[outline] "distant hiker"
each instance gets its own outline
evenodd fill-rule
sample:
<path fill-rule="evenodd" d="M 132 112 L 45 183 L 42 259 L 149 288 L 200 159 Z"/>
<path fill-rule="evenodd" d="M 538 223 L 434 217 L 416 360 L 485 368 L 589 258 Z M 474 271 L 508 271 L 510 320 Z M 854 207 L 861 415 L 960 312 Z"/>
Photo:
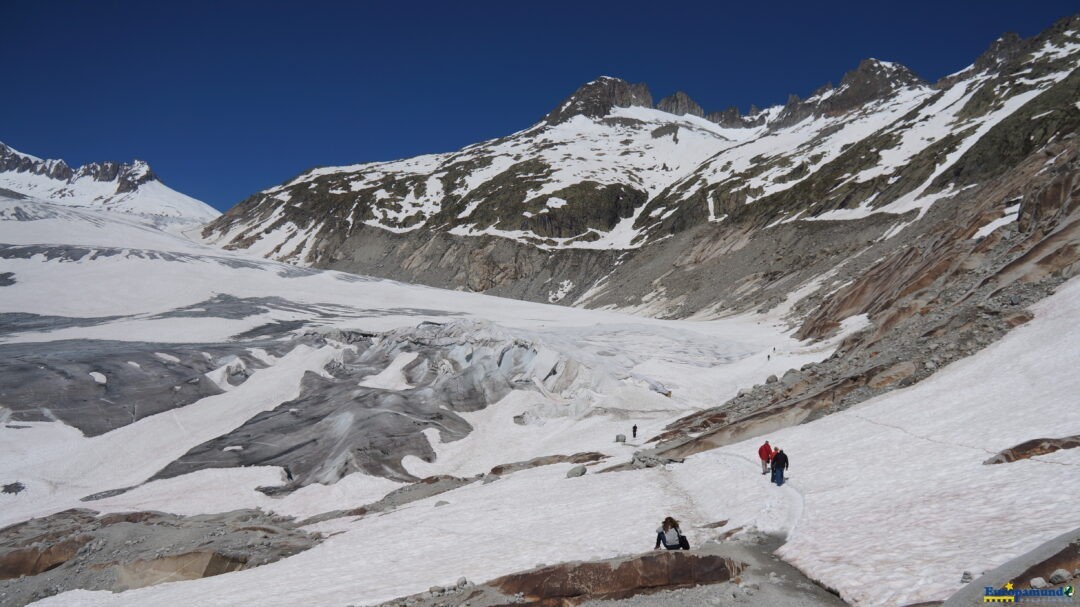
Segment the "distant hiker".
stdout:
<path fill-rule="evenodd" d="M 784 452 L 782 449 L 778 449 L 772 460 L 772 482 L 781 487 L 784 482 L 784 471 L 788 468 L 789 464 L 788 456 Z"/>
<path fill-rule="evenodd" d="M 773 451 L 767 439 L 761 447 L 759 447 L 758 454 L 761 461 L 762 471 L 762 475 L 766 475 L 769 470 L 769 465 L 772 459 Z"/>
<path fill-rule="evenodd" d="M 638 427 L 637 427 L 635 423 L 632 428 L 632 437 L 636 439 Z"/>
<path fill-rule="evenodd" d="M 657 539 L 654 549 L 659 549 L 662 543 L 666 550 L 689 549 L 688 543 L 679 528 L 678 523 L 674 518 L 669 516 L 665 518 L 660 528 L 657 529 Z"/>

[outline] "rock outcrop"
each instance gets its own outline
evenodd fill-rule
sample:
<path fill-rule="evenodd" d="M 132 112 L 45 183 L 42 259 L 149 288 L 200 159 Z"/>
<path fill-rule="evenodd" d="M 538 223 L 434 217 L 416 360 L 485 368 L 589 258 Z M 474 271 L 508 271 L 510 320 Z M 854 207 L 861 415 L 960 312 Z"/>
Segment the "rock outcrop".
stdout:
<path fill-rule="evenodd" d="M 652 107 L 652 96 L 646 84 L 632 84 L 617 78 L 603 76 L 580 87 L 569 97 L 559 104 L 557 108 L 545 116 L 544 121 L 551 125 L 559 124 L 579 115 L 594 118 L 606 116 L 612 108 L 637 106 Z"/>
<path fill-rule="evenodd" d="M 691 115 L 699 117 L 704 117 L 704 110 L 692 99 L 685 93 L 681 91 L 677 91 L 671 95 L 662 99 L 657 103 L 656 108 L 663 111 L 677 115 Z"/>
<path fill-rule="evenodd" d="M 19 606 L 72 589 L 121 591 L 166 582 L 201 578 L 249 568 L 276 561 L 313 547 L 321 538 L 300 530 L 291 520 L 252 510 L 242 510 L 221 514 L 185 517 L 157 512 L 132 512 L 101 515 L 92 510 L 76 509 L 32 520 L 0 530 L 0 597 L 5 605 Z"/>

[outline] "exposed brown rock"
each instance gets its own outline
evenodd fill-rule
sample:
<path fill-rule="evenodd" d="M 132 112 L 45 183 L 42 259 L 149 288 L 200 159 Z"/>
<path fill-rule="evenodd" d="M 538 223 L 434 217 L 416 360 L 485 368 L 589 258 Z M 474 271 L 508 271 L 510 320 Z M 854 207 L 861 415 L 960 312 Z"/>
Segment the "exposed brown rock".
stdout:
<path fill-rule="evenodd" d="M 555 455 L 538 457 L 527 461 L 496 465 L 489 473 L 502 476 L 510 473 L 541 466 L 559 463 L 564 463 L 585 464 L 600 461 L 608 457 L 604 455 L 596 452 L 584 452 L 571 455 Z"/>
<path fill-rule="evenodd" d="M 896 364 L 881 372 L 874 376 L 868 381 L 868 385 L 874 388 L 881 388 L 892 385 L 913 375 L 916 370 L 915 364 L 909 360 Z"/>
<path fill-rule="evenodd" d="M 79 549 L 91 540 L 90 536 L 83 535 L 51 544 L 42 544 L 36 543 L 30 546 L 0 553 L 0 579 L 11 579 L 23 576 L 32 576 L 49 570 L 61 565 L 75 556 Z"/>
<path fill-rule="evenodd" d="M 1048 454 L 1059 450 L 1070 449 L 1080 447 L 1080 434 L 1061 438 L 1040 438 L 1026 441 L 1003 451 L 982 463 L 986 464 L 1001 464 Z"/>
<path fill-rule="evenodd" d="M 246 565 L 243 560 L 232 558 L 213 552 L 194 552 L 190 553 L 148 560 L 139 560 L 117 565 L 116 578 L 116 590 L 124 590 L 144 587 L 161 583 L 197 579 L 209 577 L 243 569 Z"/>
<path fill-rule="evenodd" d="M 674 551 L 652 553 L 620 562 L 567 563 L 510 575 L 491 581 L 489 585 L 510 596 L 520 593 L 528 600 L 523 604 L 547 607 L 566 607 L 593 599 L 618 599 L 641 593 L 676 587 L 729 581 L 743 570 L 744 565 L 724 557 L 712 555 L 697 555 Z"/>

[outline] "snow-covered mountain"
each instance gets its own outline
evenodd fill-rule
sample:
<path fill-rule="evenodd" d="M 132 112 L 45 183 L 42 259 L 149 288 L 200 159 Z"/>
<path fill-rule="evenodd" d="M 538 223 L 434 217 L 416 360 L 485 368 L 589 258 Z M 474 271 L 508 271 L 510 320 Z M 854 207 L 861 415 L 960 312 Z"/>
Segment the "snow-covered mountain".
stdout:
<path fill-rule="evenodd" d="M 1029 154 L 1076 131 L 1080 113 L 1075 104 L 1080 56 L 1080 18 L 1070 17 L 1030 40 L 1005 35 L 967 69 L 929 84 L 898 64 L 868 59 L 844 76 L 838 87 L 824 86 L 809 97 L 741 116 L 736 110 L 706 113 L 680 92 L 654 106 L 647 86 L 605 77 L 583 85 L 538 123 L 517 133 L 452 152 L 396 161 L 314 169 L 243 201 L 203 231 L 208 242 L 295 264 L 360 272 L 450 288 L 463 288 L 534 300 L 600 306 L 643 305 L 653 312 L 684 317 L 716 306 L 715 288 L 705 277 L 721 275 L 720 291 L 740 291 L 739 304 L 728 299 L 720 308 L 742 310 L 780 295 L 771 288 L 778 281 L 798 280 L 810 258 L 818 270 L 838 265 L 875 239 L 907 241 L 934 202 L 949 204 L 1011 168 Z M 802 232 L 829 231 L 829 238 L 802 239 L 780 263 L 744 264 L 737 257 L 745 242 L 762 258 L 783 245 L 797 224 Z"/>
<path fill-rule="evenodd" d="M 0 195 L 10 198 L 25 197 L 73 207 L 89 209 L 103 209 L 142 217 L 153 221 L 183 224 L 203 224 L 216 218 L 221 214 L 205 203 L 175 191 L 163 184 L 146 162 L 136 160 L 131 163 L 104 162 L 87 164 L 74 169 L 61 160 L 45 160 L 22 153 L 0 142 Z"/>
<path fill-rule="evenodd" d="M 449 154 L 313 171 L 253 197 L 207 226 L 202 243 L 142 212 L 130 213 L 45 186 L 27 195 L 5 185 L 0 200 L 0 604 L 101 605 L 568 605 L 596 599 L 611 607 L 726 605 L 861 607 L 978 603 L 985 588 L 1073 587 L 1080 534 L 1080 489 L 1072 472 L 1080 463 L 1080 338 L 1080 93 L 1078 20 L 1072 17 L 1030 40 L 1004 37 L 970 67 L 931 86 L 898 65 L 868 59 L 835 86 L 766 111 L 707 113 L 683 93 L 653 103 L 648 88 L 605 77 L 587 84 L 527 131 Z M 133 165 L 74 170 L 7 151 L 3 175 L 138 194 L 150 172 Z M 756 453 L 766 437 L 790 456 L 789 482 L 778 488 L 761 475 Z M 688 553 L 651 552 L 662 517 L 678 518 L 694 549 Z M 454 287 L 443 289 L 319 267 L 331 266 Z"/>

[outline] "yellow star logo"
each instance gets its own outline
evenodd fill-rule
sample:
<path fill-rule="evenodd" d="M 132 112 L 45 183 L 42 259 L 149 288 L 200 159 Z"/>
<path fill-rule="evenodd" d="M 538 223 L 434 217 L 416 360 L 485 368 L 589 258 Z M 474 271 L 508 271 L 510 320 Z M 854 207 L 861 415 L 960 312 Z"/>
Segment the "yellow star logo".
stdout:
<path fill-rule="evenodd" d="M 1014 589 L 1014 586 L 1012 582 L 1011 581 L 1004 585 L 1005 590 L 1010 590 L 1010 591 Z"/>

